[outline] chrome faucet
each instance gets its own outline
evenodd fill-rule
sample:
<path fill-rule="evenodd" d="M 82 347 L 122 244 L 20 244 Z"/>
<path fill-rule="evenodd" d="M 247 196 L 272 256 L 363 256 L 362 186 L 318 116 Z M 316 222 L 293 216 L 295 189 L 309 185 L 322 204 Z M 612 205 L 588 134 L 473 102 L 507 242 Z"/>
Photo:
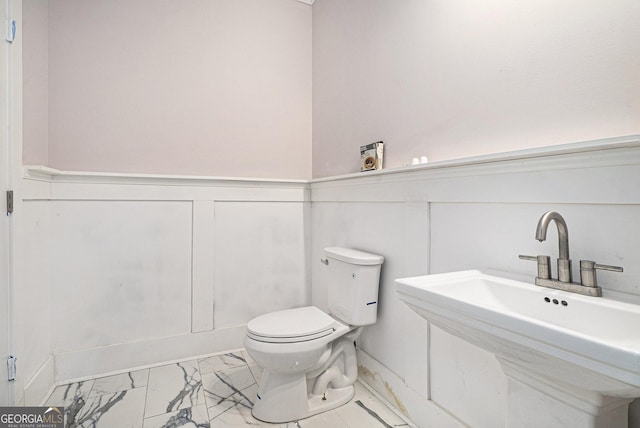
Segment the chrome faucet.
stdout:
<path fill-rule="evenodd" d="M 542 215 L 538 222 L 536 230 L 536 239 L 541 242 L 545 241 L 548 227 L 551 221 L 555 221 L 558 232 L 559 248 L 559 257 L 557 261 L 558 271 L 558 278 L 559 282 L 572 283 L 572 278 L 571 261 L 569 257 L 569 252 L 568 229 L 564 219 L 558 212 L 550 211 Z"/>
<path fill-rule="evenodd" d="M 545 241 L 548 227 L 552 220 L 555 221 L 558 232 L 559 248 L 559 256 L 557 260 L 558 280 L 551 278 L 550 257 L 545 255 L 531 256 L 520 255 L 519 259 L 537 261 L 538 273 L 535 279 L 535 285 L 598 297 L 602 295 L 602 290 L 597 284 L 596 269 L 622 272 L 623 268 L 615 266 L 601 265 L 589 260 L 581 260 L 580 264 L 581 272 L 581 284 L 572 282 L 572 275 L 571 262 L 569 255 L 568 229 L 564 219 L 558 212 L 550 211 L 542 215 L 538 222 L 535 237 L 540 242 Z"/>

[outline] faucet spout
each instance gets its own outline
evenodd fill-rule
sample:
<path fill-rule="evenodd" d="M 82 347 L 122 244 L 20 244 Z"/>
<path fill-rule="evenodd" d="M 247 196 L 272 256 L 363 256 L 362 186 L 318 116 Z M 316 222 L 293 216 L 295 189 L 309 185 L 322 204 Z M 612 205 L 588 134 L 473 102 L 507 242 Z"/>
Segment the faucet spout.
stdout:
<path fill-rule="evenodd" d="M 568 228 L 564 219 L 559 213 L 552 211 L 544 213 L 537 224 L 536 233 L 536 239 L 541 242 L 546 240 L 547 229 L 551 221 L 555 221 L 558 230 L 559 248 L 559 258 L 562 260 L 569 260 Z"/>
<path fill-rule="evenodd" d="M 559 248 L 558 267 L 558 279 L 562 282 L 571 282 L 571 262 L 569 256 L 568 228 L 564 219 L 560 214 L 554 211 L 549 211 L 542 215 L 537 225 L 536 232 L 536 239 L 541 242 L 546 240 L 547 229 L 552 219 L 555 223 L 558 231 Z"/>

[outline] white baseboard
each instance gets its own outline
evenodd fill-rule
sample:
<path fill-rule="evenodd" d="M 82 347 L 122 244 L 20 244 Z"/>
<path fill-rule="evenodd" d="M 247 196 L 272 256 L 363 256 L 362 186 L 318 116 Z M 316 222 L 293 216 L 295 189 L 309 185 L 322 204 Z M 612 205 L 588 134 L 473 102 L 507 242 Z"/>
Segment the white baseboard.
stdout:
<path fill-rule="evenodd" d="M 359 381 L 367 384 L 394 408 L 399 414 L 413 422 L 418 428 L 459 428 L 466 427 L 466 425 L 432 401 L 420 395 L 408 386 L 403 380 L 364 351 L 358 348 L 357 353 L 359 373 L 358 377 Z"/>
<path fill-rule="evenodd" d="M 55 380 L 57 384 L 84 379 L 153 366 L 226 351 L 243 347 L 243 340 L 246 330 L 244 326 L 230 328 L 218 329 L 211 331 L 181 335 L 132 343 L 128 343 L 60 353 L 55 356 Z"/>

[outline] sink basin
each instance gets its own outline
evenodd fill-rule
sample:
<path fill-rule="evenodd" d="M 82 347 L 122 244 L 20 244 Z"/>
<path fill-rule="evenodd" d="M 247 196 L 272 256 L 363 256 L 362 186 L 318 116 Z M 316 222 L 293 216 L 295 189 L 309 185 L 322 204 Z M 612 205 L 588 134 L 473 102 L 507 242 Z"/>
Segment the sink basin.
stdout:
<path fill-rule="evenodd" d="M 514 370 L 525 376 L 535 375 L 535 382 L 554 386 L 564 390 L 578 389 L 588 395 L 593 392 L 609 397 L 640 398 L 640 306 L 632 304 L 539 287 L 529 283 L 488 275 L 478 271 L 457 272 L 396 279 L 396 285 L 400 298 L 420 315 L 446 331 L 495 354 L 509 378 Z M 598 401 L 604 406 L 607 400 L 599 396 Z"/>

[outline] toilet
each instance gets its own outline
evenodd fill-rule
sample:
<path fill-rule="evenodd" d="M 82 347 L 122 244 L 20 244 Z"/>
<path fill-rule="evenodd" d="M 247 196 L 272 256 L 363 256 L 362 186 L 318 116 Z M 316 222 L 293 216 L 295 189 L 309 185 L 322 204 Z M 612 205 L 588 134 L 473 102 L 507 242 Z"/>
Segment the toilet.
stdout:
<path fill-rule="evenodd" d="M 358 372 L 354 340 L 360 335 L 363 327 L 376 322 L 380 271 L 384 257 L 354 249 L 335 247 L 324 248 L 326 258 L 321 259 L 327 272 L 328 306 L 329 314 L 313 306 L 285 310 L 264 314 L 249 321 L 244 342 L 245 348 L 256 364 L 264 369 L 260 386 L 252 411 L 254 417 L 265 422 L 280 423 L 294 421 L 336 408 L 350 401 L 354 394 L 354 385 Z"/>

